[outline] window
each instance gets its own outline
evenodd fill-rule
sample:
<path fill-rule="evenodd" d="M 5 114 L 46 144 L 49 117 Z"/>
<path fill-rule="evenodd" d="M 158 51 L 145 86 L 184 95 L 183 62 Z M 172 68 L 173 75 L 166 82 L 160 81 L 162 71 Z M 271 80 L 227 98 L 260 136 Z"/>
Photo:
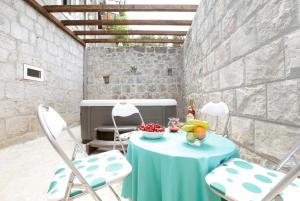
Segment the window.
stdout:
<path fill-rule="evenodd" d="M 39 68 L 26 64 L 23 65 L 24 69 L 24 79 L 31 80 L 40 81 L 44 81 L 44 73 L 43 69 Z"/>

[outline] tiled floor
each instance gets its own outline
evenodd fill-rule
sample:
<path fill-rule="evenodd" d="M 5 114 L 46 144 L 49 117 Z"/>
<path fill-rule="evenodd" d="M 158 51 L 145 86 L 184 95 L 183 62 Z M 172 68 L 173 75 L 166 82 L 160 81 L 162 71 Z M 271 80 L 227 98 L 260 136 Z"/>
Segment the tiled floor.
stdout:
<path fill-rule="evenodd" d="M 62 161 L 51 146 L 46 138 L 44 137 L 22 144 L 16 145 L 0 150 L 0 201 L 47 201 L 46 193 L 54 171 L 58 165 L 62 163 Z M 60 143 L 68 153 L 72 153 L 72 142 L 67 135 L 61 136 Z M 107 188 L 98 191 L 99 194 L 104 201 L 112 201 L 116 200 L 109 189 Z M 76 199 L 79 201 L 92 201 L 94 200 L 89 195 Z M 76 127 L 72 129 L 76 135 L 76 137 L 80 137 L 80 127 Z M 121 190 L 121 184 L 113 185 L 119 194 Z"/>

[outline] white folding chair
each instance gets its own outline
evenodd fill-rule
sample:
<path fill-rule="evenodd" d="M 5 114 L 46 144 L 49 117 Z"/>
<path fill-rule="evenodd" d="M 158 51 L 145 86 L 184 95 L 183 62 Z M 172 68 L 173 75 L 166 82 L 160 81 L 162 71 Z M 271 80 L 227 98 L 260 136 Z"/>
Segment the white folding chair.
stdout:
<path fill-rule="evenodd" d="M 43 105 L 38 105 L 38 117 L 45 134 L 53 147 L 66 164 L 62 166 L 55 171 L 54 178 L 49 187 L 47 195 L 48 200 L 55 201 L 68 201 L 89 193 L 95 201 L 101 201 L 100 197 L 95 191 L 104 187 L 109 187 L 118 200 L 120 201 L 121 199 L 111 186 L 112 183 L 123 180 L 132 170 L 131 166 L 120 152 L 116 150 L 109 151 L 95 155 L 88 156 L 84 150 L 80 143 L 78 143 L 75 137 L 63 119 L 53 108 Z M 63 130 L 67 132 L 75 142 L 75 145 L 71 160 L 67 155 L 57 141 L 58 137 L 63 133 Z M 82 153 L 83 157 L 79 159 L 75 159 L 78 153 Z"/>
<path fill-rule="evenodd" d="M 229 109 L 226 103 L 222 102 L 217 103 L 209 102 L 202 107 L 201 112 L 203 114 L 204 114 L 215 117 L 217 123 L 218 117 L 222 117 L 226 116 L 224 128 L 223 128 L 221 133 L 218 133 L 225 137 L 229 136 L 228 135 L 228 131 L 229 113 Z"/>
<path fill-rule="evenodd" d="M 135 114 L 137 114 L 139 118 L 139 120 L 138 124 L 144 124 L 144 121 L 137 107 L 130 103 L 122 102 L 123 103 L 118 103 L 113 107 L 112 112 L 112 120 L 115 128 L 114 135 L 114 148 L 113 146 L 114 150 L 118 141 L 122 147 L 123 153 L 127 153 L 125 152 L 124 143 L 128 144 L 127 143 L 130 136 L 131 132 L 128 132 L 120 134 L 120 129 L 117 125 L 116 120 L 115 118 L 118 117 L 123 117 L 121 118 L 129 117 Z"/>
<path fill-rule="evenodd" d="M 300 176 L 300 162 L 286 174 L 278 171 L 291 159 L 300 147 L 300 141 L 298 141 L 296 145 L 293 147 L 275 170 L 268 169 L 256 164 L 248 162 L 244 160 L 235 158 L 227 161 L 216 168 L 205 177 L 206 181 L 211 190 L 218 195 L 223 198 L 230 201 L 243 201 L 247 200 L 256 201 L 295 201 L 300 199 L 300 179 L 296 177 Z"/>

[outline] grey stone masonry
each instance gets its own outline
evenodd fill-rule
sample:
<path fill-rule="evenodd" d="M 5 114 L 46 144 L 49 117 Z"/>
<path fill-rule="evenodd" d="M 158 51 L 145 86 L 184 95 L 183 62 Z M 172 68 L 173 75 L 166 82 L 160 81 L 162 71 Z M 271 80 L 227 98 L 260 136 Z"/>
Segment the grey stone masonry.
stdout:
<path fill-rule="evenodd" d="M 79 104 L 82 99 L 83 73 L 83 47 L 45 18 L 21 0 L 0 0 L 0 148 L 12 144 L 35 138 L 41 135 L 40 127 L 36 117 L 37 107 L 39 103 L 45 103 L 54 107 L 70 123 L 79 123 Z M 45 74 L 45 82 L 23 80 L 23 64 L 27 64 L 38 67 L 43 69 Z"/>
<path fill-rule="evenodd" d="M 266 165 L 271 165 L 280 160 L 283 156 L 300 137 L 300 5 L 299 0 L 272 0 L 268 1 L 262 0 L 201 0 L 196 14 L 184 45 L 183 56 L 183 78 L 182 85 L 185 104 L 189 98 L 194 98 L 198 114 L 200 108 L 209 101 L 225 101 L 229 106 L 231 114 L 229 127 L 230 137 L 240 148 L 242 157 L 256 162 L 260 162 Z M 223 125 L 219 119 L 217 131 Z"/>
<path fill-rule="evenodd" d="M 137 46 L 135 47 L 92 47 L 87 50 L 87 99 L 111 99 L 146 98 L 144 99 L 152 98 L 156 99 L 163 98 L 173 98 L 177 100 L 180 108 L 181 106 L 181 82 L 180 82 L 182 75 L 182 47 L 151 47 Z M 109 84 L 105 84 L 104 81 L 103 76 L 109 76 Z"/>

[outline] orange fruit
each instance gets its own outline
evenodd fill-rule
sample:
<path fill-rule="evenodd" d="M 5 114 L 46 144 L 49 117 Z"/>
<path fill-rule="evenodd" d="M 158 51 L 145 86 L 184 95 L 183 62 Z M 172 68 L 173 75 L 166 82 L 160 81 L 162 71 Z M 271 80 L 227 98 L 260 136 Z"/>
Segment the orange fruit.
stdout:
<path fill-rule="evenodd" d="M 199 140 L 203 140 L 201 139 L 205 138 L 206 133 L 206 129 L 202 127 L 195 127 L 193 131 L 196 135 Z"/>

